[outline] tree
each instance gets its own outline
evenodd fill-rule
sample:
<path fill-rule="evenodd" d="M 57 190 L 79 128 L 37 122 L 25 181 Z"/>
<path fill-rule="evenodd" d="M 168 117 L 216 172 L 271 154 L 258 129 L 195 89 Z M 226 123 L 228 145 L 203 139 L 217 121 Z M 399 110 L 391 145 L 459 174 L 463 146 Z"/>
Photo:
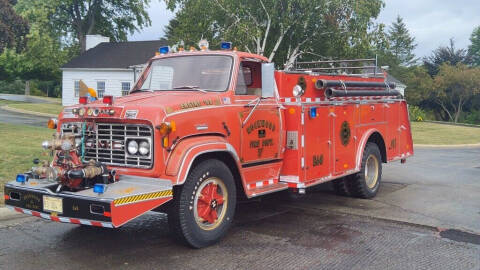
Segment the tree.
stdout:
<path fill-rule="evenodd" d="M 480 26 L 476 28 L 475 28 L 471 35 L 470 40 L 472 44 L 469 47 L 469 55 L 472 61 L 472 64 L 476 66 L 480 66 Z"/>
<path fill-rule="evenodd" d="M 434 100 L 448 115 L 451 121 L 458 122 L 460 116 L 463 111 L 463 108 L 466 102 L 480 92 L 480 68 L 471 68 L 461 63 L 455 66 L 444 63 L 440 68 L 438 73 L 434 80 L 434 88 L 431 93 Z"/>
<path fill-rule="evenodd" d="M 0 0 L 0 54 L 7 48 L 16 48 L 17 51 L 21 51 L 24 47 L 26 42 L 25 36 L 28 34 L 29 28 L 27 21 L 17 14 L 14 10 L 12 6 L 16 4 L 16 0 Z"/>
<path fill-rule="evenodd" d="M 24 8 L 25 0 L 15 7 L 18 14 L 30 21 L 30 30 L 26 38 L 27 42 L 23 51 L 19 53 L 12 49 L 7 49 L 0 56 L 0 70 L 1 71 L 0 79 L 11 81 L 19 79 L 25 81 L 25 93 L 28 94 L 29 90 L 30 81 L 35 80 L 59 82 L 61 73 L 59 68 L 69 59 L 70 51 L 68 47 L 62 47 L 58 36 L 48 27 L 50 23 L 49 19 L 54 10 L 44 4 L 45 2 L 39 1 L 29 8 Z"/>
<path fill-rule="evenodd" d="M 446 63 L 450 65 L 455 66 L 460 63 L 467 64 L 470 62 L 466 49 L 456 49 L 455 44 L 453 39 L 450 39 L 450 43 L 449 46 L 441 46 L 434 51 L 431 56 L 424 58 L 424 64 L 427 69 L 429 74 L 433 77 L 438 73 L 442 64 Z"/>
<path fill-rule="evenodd" d="M 78 42 L 81 52 L 85 51 L 86 47 L 86 35 L 93 34 L 100 34 L 109 37 L 115 41 L 127 41 L 127 33 L 133 33 L 133 32 L 151 24 L 150 19 L 146 10 L 150 2 L 150 0 L 80 0 L 45 0 L 41 1 L 33 0 L 18 0 L 22 10 L 26 10 L 33 9 L 37 6 L 46 6 L 51 12 L 49 19 L 50 26 L 52 30 L 59 33 L 68 41 Z"/>
<path fill-rule="evenodd" d="M 221 40 L 233 41 L 240 49 L 263 55 L 271 60 L 275 59 L 277 63 L 284 63 L 287 68 L 291 66 L 299 56 L 322 53 L 353 54 L 359 51 L 366 52 L 365 48 L 370 48 L 370 41 L 367 30 L 372 26 L 372 19 L 377 17 L 384 4 L 382 0 L 287 0 L 247 0 L 243 1 L 225 0 L 165 0 L 171 10 L 178 10 L 176 16 L 166 28 L 166 38 L 174 44 L 183 41 L 186 45 L 195 43 L 202 38 L 206 38 L 213 44 L 219 44 Z M 335 45 L 339 50 L 331 49 Z"/>
<path fill-rule="evenodd" d="M 415 56 L 413 52 L 417 45 L 414 38 L 410 34 L 402 18 L 399 15 L 394 23 L 393 21 L 388 33 L 389 46 L 389 50 L 394 57 L 398 60 L 399 65 L 407 66 L 412 64 L 416 61 Z"/>

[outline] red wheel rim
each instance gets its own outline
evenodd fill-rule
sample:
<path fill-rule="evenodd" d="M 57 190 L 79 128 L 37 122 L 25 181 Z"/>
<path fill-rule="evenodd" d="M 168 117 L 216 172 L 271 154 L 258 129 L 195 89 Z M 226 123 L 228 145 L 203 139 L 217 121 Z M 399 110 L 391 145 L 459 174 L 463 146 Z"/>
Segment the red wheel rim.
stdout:
<path fill-rule="evenodd" d="M 226 210 L 228 194 L 224 184 L 219 178 L 209 178 L 202 183 L 197 190 L 194 203 L 194 215 L 197 223 L 203 230 L 210 230 L 214 229 L 220 225 L 224 218 Z"/>

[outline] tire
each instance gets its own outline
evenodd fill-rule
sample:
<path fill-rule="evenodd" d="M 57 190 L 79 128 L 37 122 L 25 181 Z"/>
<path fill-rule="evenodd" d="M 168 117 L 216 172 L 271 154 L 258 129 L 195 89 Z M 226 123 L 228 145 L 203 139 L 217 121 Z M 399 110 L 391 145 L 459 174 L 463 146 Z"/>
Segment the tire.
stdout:
<path fill-rule="evenodd" d="M 378 147 L 375 143 L 368 142 L 365 147 L 362 158 L 361 167 L 361 171 L 356 174 L 348 176 L 345 181 L 352 196 L 367 199 L 375 197 L 379 189 L 382 173 L 382 161 L 380 151 Z"/>
<path fill-rule="evenodd" d="M 236 191 L 234 179 L 231 172 L 223 162 L 214 159 L 210 159 L 201 162 L 191 170 L 183 186 L 174 187 L 174 198 L 168 214 L 168 220 L 170 228 L 175 235 L 183 242 L 194 248 L 202 248 L 213 244 L 217 242 L 225 235 L 232 223 L 236 205 Z"/>
<path fill-rule="evenodd" d="M 343 177 L 332 181 L 332 186 L 336 194 L 342 196 L 351 196 L 351 191 L 350 193 L 349 187 L 347 181 L 348 181 L 347 177 Z"/>

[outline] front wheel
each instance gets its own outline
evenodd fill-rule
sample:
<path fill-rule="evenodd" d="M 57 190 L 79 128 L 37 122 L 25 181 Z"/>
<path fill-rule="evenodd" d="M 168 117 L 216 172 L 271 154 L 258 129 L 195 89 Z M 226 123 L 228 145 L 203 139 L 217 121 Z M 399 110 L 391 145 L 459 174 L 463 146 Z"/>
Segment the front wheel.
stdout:
<path fill-rule="evenodd" d="M 347 176 L 346 181 L 348 189 L 353 196 L 366 199 L 374 197 L 377 193 L 379 189 L 380 184 L 382 175 L 382 161 L 380 151 L 377 145 L 371 142 L 367 143 L 363 153 L 361 167 L 361 171 L 358 173 L 353 175 Z"/>
<path fill-rule="evenodd" d="M 194 167 L 190 172 L 184 185 L 175 189 L 173 203 L 168 214 L 168 219 L 170 227 L 178 237 L 189 245 L 195 248 L 201 248 L 215 243 L 221 239 L 226 233 L 232 222 L 235 210 L 236 200 L 236 191 L 233 177 L 228 167 L 221 161 L 211 159 L 203 161 Z"/>

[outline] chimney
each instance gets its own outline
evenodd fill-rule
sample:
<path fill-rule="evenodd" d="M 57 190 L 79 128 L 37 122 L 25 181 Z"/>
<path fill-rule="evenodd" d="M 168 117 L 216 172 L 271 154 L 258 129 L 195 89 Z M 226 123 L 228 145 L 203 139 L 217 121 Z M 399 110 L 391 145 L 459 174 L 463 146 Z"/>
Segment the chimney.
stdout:
<path fill-rule="evenodd" d="M 95 47 L 99 44 L 103 42 L 110 42 L 110 38 L 99 35 L 86 35 L 86 50 L 88 50 Z"/>

